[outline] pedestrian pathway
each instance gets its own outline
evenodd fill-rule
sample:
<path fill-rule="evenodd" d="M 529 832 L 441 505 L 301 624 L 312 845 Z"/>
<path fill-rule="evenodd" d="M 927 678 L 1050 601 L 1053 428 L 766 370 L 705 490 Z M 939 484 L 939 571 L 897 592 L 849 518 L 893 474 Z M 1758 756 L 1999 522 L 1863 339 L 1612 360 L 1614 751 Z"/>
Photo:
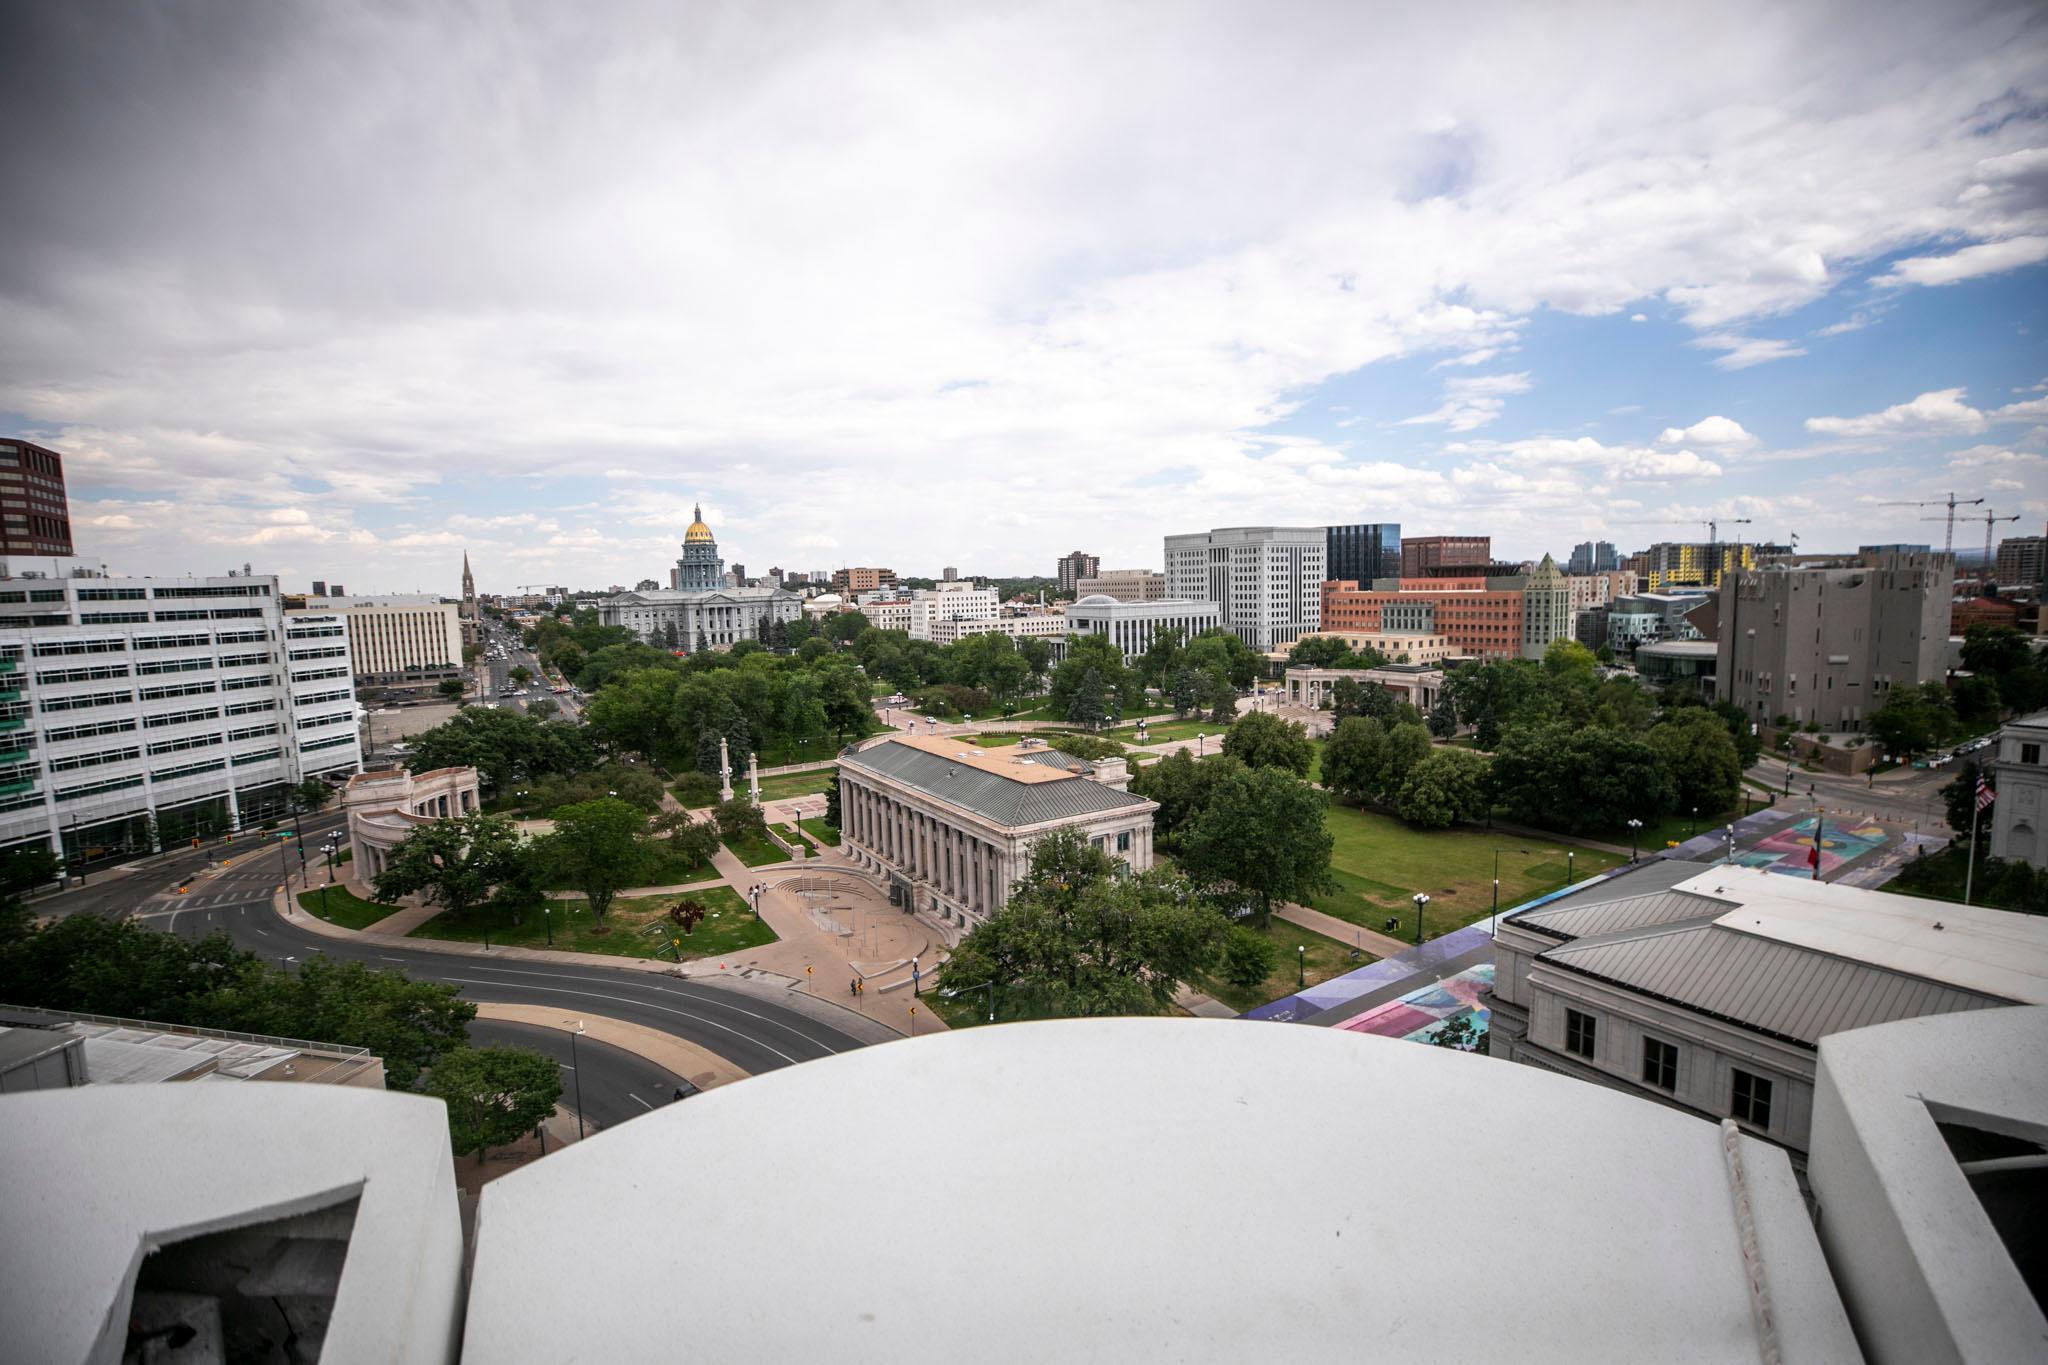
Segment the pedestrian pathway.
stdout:
<path fill-rule="evenodd" d="M 1274 908 L 1275 917 L 1341 942 L 1352 942 L 1354 946 L 1384 958 L 1405 952 L 1411 945 L 1382 933 L 1365 929 L 1352 923 L 1316 910 L 1291 903 L 1284 903 Z"/>

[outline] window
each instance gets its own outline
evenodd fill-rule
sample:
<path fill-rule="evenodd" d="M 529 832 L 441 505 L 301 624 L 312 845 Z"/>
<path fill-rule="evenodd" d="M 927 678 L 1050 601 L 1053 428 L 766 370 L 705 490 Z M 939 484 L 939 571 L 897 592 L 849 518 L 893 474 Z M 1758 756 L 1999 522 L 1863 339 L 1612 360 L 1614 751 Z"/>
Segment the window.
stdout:
<path fill-rule="evenodd" d="M 1737 1069 L 1732 1070 L 1731 1116 L 1738 1121 L 1760 1129 L 1768 1129 L 1770 1125 L 1773 1087 L 1772 1080 Z"/>
<path fill-rule="evenodd" d="M 216 691 L 216 683 L 210 680 L 173 684 L 166 684 L 142 688 L 140 692 L 141 699 L 145 701 L 164 699 L 190 695 L 209 694 Z"/>
<path fill-rule="evenodd" d="M 1675 1092 L 1678 1053 L 1676 1046 L 1647 1036 L 1644 1040 L 1642 1075 L 1644 1083 L 1667 1092 Z"/>
<path fill-rule="evenodd" d="M 1597 1026 L 1595 1018 L 1588 1014 L 1568 1008 L 1566 1012 L 1565 1049 L 1568 1053 L 1590 1060 L 1594 1057 Z"/>
<path fill-rule="evenodd" d="M 176 672 L 205 670 L 213 668 L 213 659 L 196 658 L 147 660 L 136 664 L 136 674 L 159 674 Z"/>
<path fill-rule="evenodd" d="M 2037 743 L 2023 743 L 2020 747 L 2020 763 L 2039 765 L 2041 759 L 2041 746 Z"/>
<path fill-rule="evenodd" d="M 40 705 L 43 712 L 52 713 L 66 710 L 83 709 L 111 705 L 130 704 L 133 700 L 132 693 L 125 691 L 42 698 Z"/>

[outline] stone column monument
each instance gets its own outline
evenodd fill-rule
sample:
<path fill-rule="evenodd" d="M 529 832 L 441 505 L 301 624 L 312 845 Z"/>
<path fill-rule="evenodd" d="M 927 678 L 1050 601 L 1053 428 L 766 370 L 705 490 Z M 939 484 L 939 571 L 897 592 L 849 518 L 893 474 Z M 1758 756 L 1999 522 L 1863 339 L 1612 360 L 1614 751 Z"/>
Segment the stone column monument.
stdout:
<path fill-rule="evenodd" d="M 751 804 L 757 808 L 761 805 L 759 789 L 758 755 L 750 754 L 749 758 L 748 777 Z"/>
<path fill-rule="evenodd" d="M 731 769 L 727 739 L 721 736 L 720 743 L 720 772 L 721 784 L 720 797 L 721 802 L 733 800 L 734 792 L 731 782 Z"/>

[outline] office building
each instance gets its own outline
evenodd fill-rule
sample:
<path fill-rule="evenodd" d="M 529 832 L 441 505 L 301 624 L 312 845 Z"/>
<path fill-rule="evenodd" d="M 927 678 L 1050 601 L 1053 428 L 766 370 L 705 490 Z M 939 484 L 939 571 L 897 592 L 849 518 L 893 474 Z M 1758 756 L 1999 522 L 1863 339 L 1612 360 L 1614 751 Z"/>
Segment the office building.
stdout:
<path fill-rule="evenodd" d="M 1729 574 L 1719 594 L 1717 675 L 1721 694 L 1764 725 L 1783 715 L 1794 725 L 1816 724 L 1824 731 L 1860 729 L 1893 688 L 1940 680 L 1944 675 L 1956 567 L 1948 555 L 1881 556 L 1874 566 L 1825 569 L 1768 568 Z"/>
<path fill-rule="evenodd" d="M 1105 636 L 1119 648 L 1128 664 L 1144 654 L 1159 631 L 1171 629 L 1179 632 L 1184 641 L 1223 625 L 1219 608 L 1214 602 L 1171 600 L 1140 602 L 1121 601 L 1101 594 L 1085 597 L 1069 605 L 1065 614 L 1067 634 Z M 1065 640 L 1055 647 L 1055 656 L 1064 658 Z"/>
<path fill-rule="evenodd" d="M 2027 862 L 2038 868 L 2048 868 L 2048 839 L 2043 838 L 2044 822 L 2048 822 L 2048 764 L 2043 763 L 2048 751 L 2048 710 L 2013 719 L 2001 730 L 1992 766 L 1995 772 L 1996 798 L 1991 809 L 1979 817 L 1991 825 L 1989 850 L 1992 857 Z"/>
<path fill-rule="evenodd" d="M 1418 634 L 1442 636 L 1458 656 L 1497 660 L 1523 657 L 1525 594 L 1519 580 L 1443 576 L 1398 580 L 1398 588 L 1359 589 L 1340 581 L 1325 582 L 1320 614 L 1323 633 Z"/>
<path fill-rule="evenodd" d="M 2015 587 L 2040 584 L 2048 574 L 2048 536 L 2019 536 L 2006 538 L 1998 543 L 1995 558 L 1995 581 L 2004 586 Z"/>
<path fill-rule="evenodd" d="M 286 597 L 285 612 L 288 620 L 303 614 L 339 617 L 346 625 L 350 667 L 360 687 L 427 686 L 461 673 L 464 636 L 460 605 L 429 594 L 396 594 L 365 597 Z"/>
<path fill-rule="evenodd" d="M 994 590 L 974 588 L 968 581 L 943 581 L 935 589 L 897 590 L 861 601 L 860 609 L 876 629 L 905 631 L 915 640 L 936 640 L 941 626 L 950 623 L 995 622 L 1000 608 Z"/>
<path fill-rule="evenodd" d="M 153 851 L 196 834 L 234 831 L 283 811 L 286 790 L 307 777 L 350 773 L 361 767 L 345 623 L 332 612 L 283 613 L 275 577 L 223 578 L 8 578 L 0 584 L 0 729 L 12 741 L 0 756 L 0 848 L 41 845 L 64 852 L 74 865 Z"/>
<path fill-rule="evenodd" d="M 1403 578 L 1486 576 L 1492 563 L 1490 536 L 1430 536 L 1409 538 L 1401 541 L 1399 576 Z M 1465 570 L 1465 575 L 1446 571 Z"/>
<path fill-rule="evenodd" d="M 1574 639 L 1575 613 L 1573 609 L 1570 583 L 1548 553 L 1522 581 L 1523 599 L 1521 656 L 1526 659 L 1541 659 L 1552 642 Z"/>
<path fill-rule="evenodd" d="M 1896 895 L 1736 864 L 1703 865 L 1673 859 L 1641 864 L 1502 918 L 1496 939 L 1496 974 L 1490 1001 L 1495 1054 L 1627 1091 L 1738 1127 L 1800 1153 L 1809 1150 L 1818 1045 L 1829 1034 L 1931 1014 L 2048 1004 L 2048 918 Z"/>
<path fill-rule="evenodd" d="M 1660 542 L 1651 546 L 1625 566 L 1637 571 L 1645 591 L 1660 592 L 1682 587 L 1719 587 L 1724 574 L 1757 567 L 1760 553 L 1777 548 L 1736 542 Z"/>
<path fill-rule="evenodd" d="M 1620 566 L 1615 546 L 1611 542 L 1599 541 L 1589 541 L 1576 544 L 1569 557 L 1567 572 L 1575 576 L 1596 574 L 1617 570 Z"/>
<path fill-rule="evenodd" d="M 1042 611 L 1014 612 L 989 619 L 949 619 L 934 621 L 930 627 L 930 640 L 939 645 L 951 644 L 972 634 L 1001 634 L 1016 640 L 1035 638 L 1063 642 L 1069 628 L 1066 610 L 1056 607 Z"/>
<path fill-rule="evenodd" d="M 957 566 L 948 565 L 943 568 L 941 577 L 945 580 L 957 580 L 959 577 Z"/>
<path fill-rule="evenodd" d="M 15 437 L 0 442 L 0 558 L 70 557 L 74 552 L 62 458 L 58 452 Z"/>
<path fill-rule="evenodd" d="M 1154 602 L 1166 597 L 1166 577 L 1164 573 L 1142 570 L 1107 570 L 1078 580 L 1075 591 L 1078 597 L 1105 596 L 1124 602 Z"/>
<path fill-rule="evenodd" d="M 1080 579 L 1097 575 L 1100 567 L 1099 557 L 1075 550 L 1057 560 L 1056 571 L 1057 590 L 1062 593 L 1075 592 Z"/>
<path fill-rule="evenodd" d="M 896 585 L 897 575 L 892 569 L 876 567 L 844 567 L 821 578 L 814 575 L 814 581 L 828 581 L 832 590 L 844 597 L 851 597 Z"/>
<path fill-rule="evenodd" d="M 1402 546 L 1399 523 L 1335 525 L 1326 528 L 1325 573 L 1329 579 L 1352 582 L 1368 588 L 1376 579 L 1398 575 L 1401 571 Z"/>
<path fill-rule="evenodd" d="M 315 597 L 323 597 L 327 595 L 327 584 L 322 580 L 313 580 L 311 586 L 311 595 Z"/>
<path fill-rule="evenodd" d="M 1216 603 L 1223 625 L 1262 654 L 1321 627 L 1321 590 L 1325 574 L 1326 528 L 1319 527 L 1240 527 L 1169 536 L 1164 540 L 1168 598 L 1176 601 Z"/>
<path fill-rule="evenodd" d="M 920 915 L 951 942 L 1007 904 L 1013 884 L 1028 870 L 1032 843 L 1053 831 L 1075 830 L 1115 860 L 1140 873 L 1152 865 L 1152 820 L 1157 804 L 1128 792 L 1128 768 L 1120 757 L 1090 764 L 1031 740 L 1000 748 L 983 748 L 945 737 L 884 736 L 840 757 L 841 851 L 863 868 L 886 879 L 893 903 Z"/>

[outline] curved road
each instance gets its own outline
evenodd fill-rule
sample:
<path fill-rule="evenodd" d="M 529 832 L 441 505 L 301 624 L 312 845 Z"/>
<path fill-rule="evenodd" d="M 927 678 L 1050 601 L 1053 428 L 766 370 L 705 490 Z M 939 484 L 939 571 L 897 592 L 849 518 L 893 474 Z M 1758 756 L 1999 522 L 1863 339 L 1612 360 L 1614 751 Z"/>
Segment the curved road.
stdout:
<path fill-rule="evenodd" d="M 789 1007 L 727 988 L 634 969 L 509 959 L 466 944 L 444 951 L 341 938 L 297 928 L 279 919 L 272 910 L 272 893 L 281 879 L 282 856 L 269 853 L 243 859 L 205 880 L 188 881 L 219 848 L 170 858 L 159 864 L 35 902 L 39 914 L 94 913 L 117 919 L 139 915 L 155 927 L 194 938 L 223 929 L 235 943 L 285 966 L 314 955 L 363 962 L 374 969 L 397 967 L 413 978 L 453 984 L 470 1000 L 535 1005 L 561 1010 L 564 1019 L 598 1014 L 639 1024 L 708 1048 L 751 1075 L 861 1047 L 864 1041 Z M 586 1074 L 585 1101 L 593 1111 L 631 1105 L 651 1079 L 636 1075 L 630 1089 L 618 1089 L 608 1073 L 601 1096 Z M 340 820 L 329 816 L 305 823 L 309 847 Z M 172 901 L 151 899 L 188 883 L 190 894 Z M 673 1080 L 657 1094 L 673 1095 Z"/>

